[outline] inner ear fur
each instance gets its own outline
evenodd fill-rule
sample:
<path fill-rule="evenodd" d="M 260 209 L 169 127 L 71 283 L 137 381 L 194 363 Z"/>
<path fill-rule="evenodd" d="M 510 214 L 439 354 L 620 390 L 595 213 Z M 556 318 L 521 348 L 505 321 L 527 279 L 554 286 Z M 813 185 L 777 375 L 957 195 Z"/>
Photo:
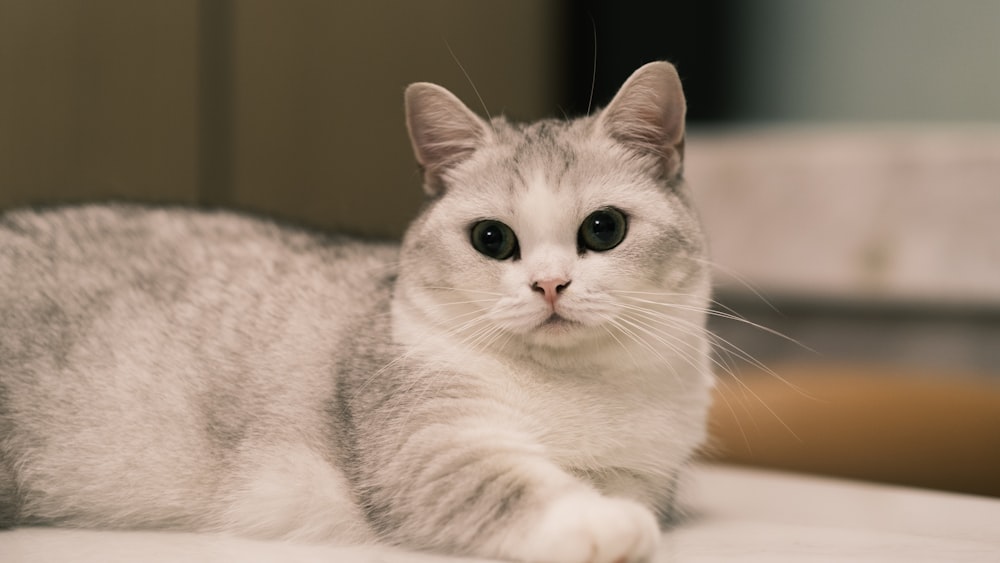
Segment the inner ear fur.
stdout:
<path fill-rule="evenodd" d="M 680 79 L 674 66 L 666 62 L 654 62 L 642 66 L 629 77 L 599 117 L 598 130 L 619 142 L 641 152 L 652 154 L 661 159 L 665 175 L 671 179 L 682 172 L 684 147 L 686 104 Z"/>
<path fill-rule="evenodd" d="M 467 158 L 484 143 L 490 132 L 488 125 L 447 89 L 431 83 L 413 83 L 405 90 L 406 123 L 415 157 L 422 171 L 424 188 L 428 195 L 438 196 L 444 188 L 442 178 L 444 173 Z"/>

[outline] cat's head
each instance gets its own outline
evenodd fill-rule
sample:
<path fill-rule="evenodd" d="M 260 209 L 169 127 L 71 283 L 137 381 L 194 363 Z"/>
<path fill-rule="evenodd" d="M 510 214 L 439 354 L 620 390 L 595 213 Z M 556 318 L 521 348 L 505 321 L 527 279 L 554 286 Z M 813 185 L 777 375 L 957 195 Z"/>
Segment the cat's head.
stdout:
<path fill-rule="evenodd" d="M 397 295 L 411 310 L 475 347 L 515 341 L 522 347 L 565 348 L 594 341 L 657 341 L 669 330 L 696 330 L 708 290 L 703 238 L 682 178 L 685 103 L 678 75 L 670 63 L 658 62 L 643 66 L 628 79 L 610 104 L 596 115 L 568 121 L 547 120 L 529 124 L 512 124 L 501 118 L 486 121 L 477 116 L 448 91 L 431 83 L 412 84 L 406 91 L 407 124 L 429 201 L 404 238 Z"/>

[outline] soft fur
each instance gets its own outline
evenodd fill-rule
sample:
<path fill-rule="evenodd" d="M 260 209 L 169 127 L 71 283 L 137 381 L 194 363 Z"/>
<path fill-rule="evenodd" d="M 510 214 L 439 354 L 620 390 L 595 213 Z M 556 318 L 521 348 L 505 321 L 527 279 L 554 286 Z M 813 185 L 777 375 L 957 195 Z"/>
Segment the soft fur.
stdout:
<path fill-rule="evenodd" d="M 703 239 L 683 181 L 684 101 L 676 71 L 665 62 L 639 68 L 605 110 L 587 118 L 522 125 L 481 119 L 438 85 L 414 84 L 406 92 L 407 122 L 429 200 L 399 247 L 309 232 L 229 212 L 113 205 L 10 211 L 0 216 L 0 524 L 182 529 L 337 542 L 384 542 L 418 549 L 529 561 L 640 561 L 655 551 L 661 524 L 674 514 L 677 477 L 703 437 L 711 380 L 704 316 L 709 289 Z M 616 248 L 599 252 L 580 247 L 577 230 L 589 213 L 611 206 L 628 216 L 627 236 Z M 517 234 L 518 254 L 505 260 L 489 259 L 470 244 L 471 226 L 485 218 L 504 222 Z"/>

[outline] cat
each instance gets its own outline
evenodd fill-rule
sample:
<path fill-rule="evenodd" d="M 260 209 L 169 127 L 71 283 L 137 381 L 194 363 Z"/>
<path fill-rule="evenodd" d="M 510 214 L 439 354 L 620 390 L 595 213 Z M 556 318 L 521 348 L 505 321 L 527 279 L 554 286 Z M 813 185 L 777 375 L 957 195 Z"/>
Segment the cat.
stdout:
<path fill-rule="evenodd" d="M 635 70 L 605 109 L 582 118 L 517 124 L 501 117 L 484 121 L 444 87 L 415 83 L 405 90 L 406 121 L 427 201 L 399 245 L 320 233 L 230 211 L 108 204 L 10 210 L 0 216 L 0 525 L 26 525 L 219 532 L 266 538 L 393 545 L 416 550 L 524 561 L 565 562 L 644 561 L 656 551 L 662 529 L 675 516 L 677 485 L 704 436 L 713 377 L 704 325 L 710 285 L 704 237 L 683 176 L 685 100 L 675 67 L 658 61 Z"/>

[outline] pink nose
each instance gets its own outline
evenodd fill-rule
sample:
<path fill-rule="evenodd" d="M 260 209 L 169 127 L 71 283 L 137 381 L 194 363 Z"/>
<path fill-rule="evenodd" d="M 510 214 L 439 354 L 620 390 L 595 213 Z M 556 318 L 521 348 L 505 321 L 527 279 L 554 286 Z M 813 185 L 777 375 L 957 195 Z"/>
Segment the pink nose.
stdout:
<path fill-rule="evenodd" d="M 547 279 L 533 282 L 531 286 L 532 290 L 543 294 L 544 298 L 553 308 L 558 297 L 570 284 L 572 280 L 558 279 Z"/>

